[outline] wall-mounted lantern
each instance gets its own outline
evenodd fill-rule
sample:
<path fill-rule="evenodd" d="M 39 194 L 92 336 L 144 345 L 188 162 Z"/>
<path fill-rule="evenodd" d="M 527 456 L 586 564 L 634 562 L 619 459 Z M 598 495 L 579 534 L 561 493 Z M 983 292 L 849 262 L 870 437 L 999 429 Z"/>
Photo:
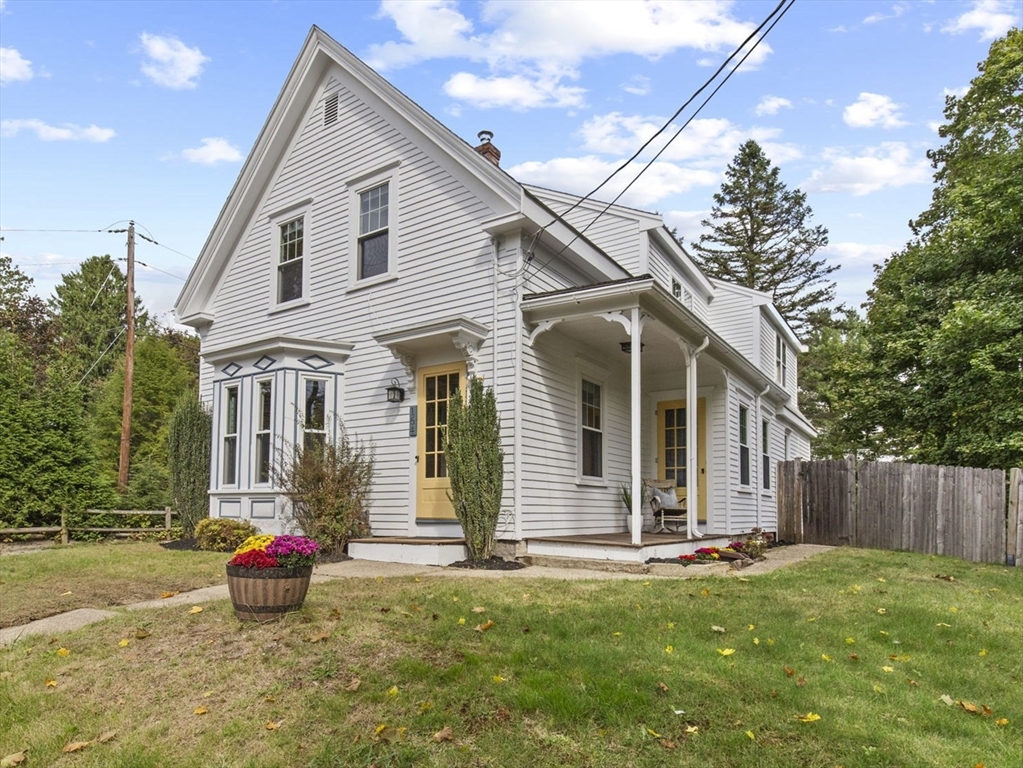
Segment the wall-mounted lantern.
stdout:
<path fill-rule="evenodd" d="M 405 396 L 405 391 L 399 384 L 397 378 L 392 378 L 391 385 L 386 389 L 387 395 L 387 401 L 390 403 L 399 403 L 403 401 Z"/>

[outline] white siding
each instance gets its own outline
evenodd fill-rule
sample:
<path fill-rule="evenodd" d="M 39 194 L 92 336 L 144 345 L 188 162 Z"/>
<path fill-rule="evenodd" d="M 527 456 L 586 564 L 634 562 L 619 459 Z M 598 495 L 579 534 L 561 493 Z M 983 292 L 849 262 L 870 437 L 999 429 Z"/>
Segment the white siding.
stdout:
<path fill-rule="evenodd" d="M 760 357 L 758 366 L 761 371 L 773 381 L 776 381 L 776 339 L 777 333 L 775 328 L 766 315 L 766 310 L 762 307 L 759 312 L 759 335 Z M 777 382 L 786 389 L 786 385 L 782 382 Z M 791 350 L 787 355 L 791 357 Z"/>
<path fill-rule="evenodd" d="M 709 317 L 709 307 L 703 289 L 698 287 L 678 268 L 674 258 L 668 254 L 659 244 L 651 239 L 649 249 L 648 267 L 651 275 L 671 294 L 673 279 L 678 281 L 682 289 L 683 294 L 680 300 L 685 306 L 695 313 L 700 320 L 708 323 Z"/>
<path fill-rule="evenodd" d="M 542 190 L 531 188 L 532 192 L 545 204 L 577 230 L 581 231 L 585 229 L 584 237 L 601 249 L 632 275 L 637 275 L 641 265 L 639 225 L 638 220 L 609 211 L 593 221 L 600 212 L 584 205 L 565 213 L 572 205 L 543 194 Z"/>
<path fill-rule="evenodd" d="M 495 324 L 506 340 L 494 339 L 493 248 L 489 237 L 479 225 L 496 214 L 393 125 L 333 79 L 309 109 L 303 127 L 297 132 L 229 265 L 213 305 L 216 319 L 205 335 L 208 347 L 231 346 L 259 336 L 282 335 L 349 342 L 355 347 L 344 368 L 344 400 L 336 407 L 351 435 L 373 443 L 376 470 L 371 498 L 371 528 L 375 535 L 408 535 L 415 487 L 411 482 L 415 440 L 408 433 L 410 398 L 400 405 L 387 404 L 384 391 L 393 377 L 407 385 L 405 370 L 372 335 L 462 314 L 492 329 L 479 352 L 479 374 L 491 378 L 495 347 L 507 362 L 512 354 L 514 299 L 510 278 L 502 278 L 497 297 L 501 307 Z M 345 180 L 360 178 L 400 159 L 394 178 L 400 209 L 391 211 L 390 236 L 398 238 L 397 279 L 353 291 L 349 284 L 349 198 Z M 273 250 L 269 217 L 279 210 L 310 199 L 305 264 L 310 271 L 308 305 L 272 312 L 271 282 Z M 511 371 L 495 383 L 505 425 L 506 453 L 511 454 Z M 330 92 L 339 94 L 339 119 L 334 125 L 322 126 L 322 94 Z M 463 359 L 452 345 L 446 354 L 417 360 L 419 367 Z M 512 274 L 519 249 L 516 241 L 502 251 L 502 270 Z"/>
<path fill-rule="evenodd" d="M 726 342 L 751 361 L 754 359 L 754 352 L 759 346 L 759 327 L 753 324 L 754 312 L 749 295 L 722 289 L 717 291 L 714 301 L 709 306 L 709 324 Z"/>

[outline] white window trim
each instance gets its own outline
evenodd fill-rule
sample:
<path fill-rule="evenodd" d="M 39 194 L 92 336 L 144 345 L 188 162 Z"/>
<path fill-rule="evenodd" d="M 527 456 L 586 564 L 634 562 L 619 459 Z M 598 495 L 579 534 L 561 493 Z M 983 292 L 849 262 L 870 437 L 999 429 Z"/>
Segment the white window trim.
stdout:
<path fill-rule="evenodd" d="M 308 305 L 309 301 L 313 224 L 311 213 L 312 199 L 307 199 L 281 209 L 269 216 L 270 287 L 269 307 L 270 314 Z M 278 302 L 279 290 L 280 226 L 299 218 L 303 218 L 302 294 L 299 298 L 285 302 Z"/>
<path fill-rule="evenodd" d="M 740 400 L 735 411 L 736 419 L 737 453 L 735 454 L 737 463 L 738 490 L 748 492 L 753 490 L 752 482 L 754 477 L 752 461 L 753 454 L 753 446 L 750 440 L 750 420 L 752 409 L 749 403 Z M 743 446 L 749 453 L 748 466 L 749 472 L 745 482 L 743 482 L 741 456 Z M 744 408 L 746 412 L 746 442 L 742 443 L 741 413 Z"/>
<path fill-rule="evenodd" d="M 771 452 L 771 444 L 770 437 L 773 430 L 773 415 L 762 411 L 761 418 L 761 430 L 760 441 L 765 444 L 760 445 L 760 470 L 762 474 L 764 470 L 763 461 L 764 456 L 768 457 L 767 476 L 769 483 L 769 487 L 765 488 L 763 484 L 764 478 L 762 475 L 759 484 L 762 496 L 772 496 L 774 492 L 776 479 L 772 472 L 774 463 Z M 764 439 L 763 428 L 765 423 L 767 427 L 766 443 L 764 443 Z"/>
<path fill-rule="evenodd" d="M 275 422 L 276 410 L 276 388 L 273 376 L 268 376 L 253 379 L 252 416 L 252 487 L 269 488 L 273 486 L 273 478 L 276 438 Z M 258 479 L 259 467 L 259 460 L 258 437 L 263 434 L 269 434 L 269 457 L 268 480 L 264 482 Z M 262 397 L 261 386 L 264 382 L 270 385 L 270 421 L 269 428 L 265 431 L 261 429 L 262 406 Z"/>
<path fill-rule="evenodd" d="M 788 347 L 780 332 L 776 332 L 776 381 L 785 389 L 788 377 Z"/>
<path fill-rule="evenodd" d="M 324 412 L 324 421 L 322 430 L 308 430 L 317 434 L 322 432 L 325 442 L 333 439 L 332 421 L 334 412 L 331 407 L 333 403 L 333 379 L 329 377 L 324 377 L 312 375 L 301 375 L 299 379 L 299 388 L 298 393 L 299 401 L 296 405 L 299 419 L 297 424 L 298 438 L 298 445 L 305 449 L 306 425 L 306 387 L 309 382 L 320 382 L 323 386 Z"/>
<path fill-rule="evenodd" d="M 398 241 L 400 204 L 399 195 L 398 172 L 400 161 L 394 161 L 381 169 L 348 181 L 348 216 L 349 290 L 356 290 L 397 279 L 399 271 L 398 258 Z M 387 270 L 380 274 L 364 279 L 359 279 L 359 217 L 360 195 L 384 184 L 388 184 L 388 237 Z"/>
<path fill-rule="evenodd" d="M 241 464 L 241 454 L 240 450 L 242 417 L 242 387 L 240 381 L 225 382 L 221 389 L 220 428 L 220 452 L 218 488 L 235 489 L 240 488 Z M 234 436 L 234 482 L 226 482 L 226 442 L 228 438 Z M 230 410 L 228 406 L 229 392 L 233 389 L 236 393 L 236 399 L 234 433 L 227 433 Z"/>
<path fill-rule="evenodd" d="M 584 368 L 577 371 L 574 396 L 575 410 L 575 423 L 577 467 L 577 485 L 604 486 L 609 485 L 608 476 L 608 470 L 607 437 L 608 433 L 607 418 L 607 389 L 603 376 L 595 375 L 596 371 Z M 600 412 L 601 418 L 601 466 L 602 476 L 583 475 L 583 441 L 582 437 L 583 425 L 582 384 L 584 380 L 599 387 L 601 400 Z"/>

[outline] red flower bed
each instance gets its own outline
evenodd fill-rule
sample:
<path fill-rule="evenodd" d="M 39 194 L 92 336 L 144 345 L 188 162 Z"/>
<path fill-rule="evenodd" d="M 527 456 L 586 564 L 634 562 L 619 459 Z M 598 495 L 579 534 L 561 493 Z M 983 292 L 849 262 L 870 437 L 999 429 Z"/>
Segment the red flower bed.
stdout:
<path fill-rule="evenodd" d="M 228 563 L 228 565 L 260 569 L 278 567 L 277 559 L 263 550 L 253 549 L 234 556 Z"/>

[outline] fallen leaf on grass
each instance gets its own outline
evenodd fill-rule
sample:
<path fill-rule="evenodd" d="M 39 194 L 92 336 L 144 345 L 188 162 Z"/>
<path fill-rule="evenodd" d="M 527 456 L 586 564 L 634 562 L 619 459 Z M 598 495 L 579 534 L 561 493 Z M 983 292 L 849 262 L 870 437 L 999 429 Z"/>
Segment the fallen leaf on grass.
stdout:
<path fill-rule="evenodd" d="M 471 609 L 473 614 L 480 614 L 485 612 L 487 608 L 480 606 L 476 606 Z"/>
<path fill-rule="evenodd" d="M 11 768 L 25 762 L 27 759 L 27 755 L 25 751 L 11 754 L 0 759 L 0 768 Z"/>
<path fill-rule="evenodd" d="M 663 681 L 659 681 L 657 685 L 660 692 L 665 693 L 669 692 L 669 688 Z"/>
<path fill-rule="evenodd" d="M 187 612 L 191 615 L 197 614 L 203 612 L 204 609 L 200 606 L 194 606 Z"/>
<path fill-rule="evenodd" d="M 57 682 L 56 680 L 47 678 L 44 682 L 46 687 L 57 687 Z"/>
<path fill-rule="evenodd" d="M 888 613 L 886 608 L 878 608 L 876 612 L 880 615 L 884 615 Z"/>
<path fill-rule="evenodd" d="M 392 687 L 387 690 L 386 694 L 391 697 L 397 696 L 399 692 L 399 689 L 397 685 L 392 685 Z"/>
<path fill-rule="evenodd" d="M 137 628 L 135 631 L 135 639 L 143 639 L 147 638 L 151 636 L 151 632 L 143 628 Z"/>
<path fill-rule="evenodd" d="M 453 732 L 450 726 L 446 726 L 432 736 L 433 742 L 440 743 L 447 741 L 453 741 Z"/>
<path fill-rule="evenodd" d="M 60 647 L 56 652 L 58 656 L 65 657 L 70 656 L 70 651 L 64 647 Z"/>
<path fill-rule="evenodd" d="M 197 706 L 193 711 L 193 715 L 203 715 L 209 712 L 207 707 L 201 706 Z"/>
<path fill-rule="evenodd" d="M 936 574 L 935 573 L 934 578 L 944 580 L 950 582 L 954 582 L 955 580 L 954 576 L 950 575 Z"/>
<path fill-rule="evenodd" d="M 116 731 L 106 731 L 101 734 L 96 740 L 97 743 L 106 743 L 112 740 L 116 737 Z"/>
<path fill-rule="evenodd" d="M 672 645 L 669 645 L 665 647 L 665 653 L 669 654 L 673 654 L 674 649 Z"/>
<path fill-rule="evenodd" d="M 421 712 L 425 713 L 429 711 L 434 707 L 431 701 L 423 701 L 420 705 Z"/>
<path fill-rule="evenodd" d="M 396 728 L 384 724 L 380 724 L 375 730 L 375 737 L 377 741 L 383 741 L 389 743 L 393 743 L 402 739 L 406 729 L 404 727 Z"/>
<path fill-rule="evenodd" d="M 746 730 L 745 735 L 751 740 L 756 740 L 756 736 L 755 735 L 751 730 Z"/>
<path fill-rule="evenodd" d="M 995 721 L 996 726 L 1001 726 L 1003 727 L 1008 725 L 1010 721 L 1006 718 L 1000 718 Z"/>
<path fill-rule="evenodd" d="M 881 668 L 883 672 L 887 673 L 891 673 L 894 672 L 894 668 L 890 666 L 882 666 Z"/>
<path fill-rule="evenodd" d="M 799 687 L 805 687 L 806 685 L 806 681 L 804 677 L 799 677 L 796 681 L 796 685 Z"/>
<path fill-rule="evenodd" d="M 715 625 L 711 625 L 711 630 L 717 633 L 725 633 L 727 630 L 723 627 Z"/>
<path fill-rule="evenodd" d="M 991 714 L 990 708 L 984 705 L 980 707 L 970 702 L 960 700 L 957 702 L 961 708 L 972 714 L 987 716 Z"/>
<path fill-rule="evenodd" d="M 953 706 L 955 702 L 952 697 L 947 694 L 943 694 L 939 699 L 948 706 Z"/>
<path fill-rule="evenodd" d="M 65 746 L 62 751 L 65 753 L 71 753 L 79 751 L 91 745 L 92 742 L 88 741 L 79 741 L 77 742 L 73 742 Z"/>
<path fill-rule="evenodd" d="M 783 668 L 787 676 L 791 677 L 795 674 L 795 670 L 787 666 L 784 666 Z"/>
<path fill-rule="evenodd" d="M 858 654 L 849 654 L 849 659 L 853 661 L 857 661 L 860 659 L 859 658 Z"/>
<path fill-rule="evenodd" d="M 264 726 L 266 730 L 278 730 L 283 723 L 284 719 L 279 721 L 267 721 Z"/>
<path fill-rule="evenodd" d="M 654 738 L 661 738 L 661 735 L 652 729 L 648 727 L 647 726 L 646 731 L 647 733 Z"/>
<path fill-rule="evenodd" d="M 164 591 L 160 594 L 161 599 L 165 599 L 173 597 L 180 593 L 177 591 Z"/>
<path fill-rule="evenodd" d="M 660 743 L 662 747 L 668 750 L 673 750 L 677 748 L 677 744 L 673 741 L 666 739 L 661 739 Z"/>
<path fill-rule="evenodd" d="M 818 721 L 822 718 L 820 715 L 809 711 L 806 715 L 799 715 L 795 716 L 802 722 L 807 723 Z"/>
<path fill-rule="evenodd" d="M 313 634 L 307 637 L 305 642 L 313 643 L 322 642 L 330 637 L 330 633 L 321 631 Z"/>
<path fill-rule="evenodd" d="M 874 683 L 873 688 L 873 689 L 875 693 L 884 693 L 884 689 L 881 685 L 875 684 Z"/>
<path fill-rule="evenodd" d="M 697 734 L 699 730 L 699 726 L 692 725 L 686 727 L 685 732 L 688 734 L 693 735 Z"/>
<path fill-rule="evenodd" d="M 458 625 L 463 625 L 467 622 L 466 621 L 464 617 L 460 617 L 457 622 Z"/>
<path fill-rule="evenodd" d="M 504 678 L 500 675 L 493 675 L 492 680 L 495 684 L 499 684 L 505 682 L 505 678 Z"/>
<path fill-rule="evenodd" d="M 734 654 L 736 649 L 728 648 L 724 649 L 717 649 L 717 652 L 721 655 L 726 657 Z"/>
<path fill-rule="evenodd" d="M 821 654 L 821 659 L 826 662 L 830 662 L 832 661 L 832 657 L 827 654 Z"/>
<path fill-rule="evenodd" d="M 492 620 L 488 620 L 488 621 L 475 627 L 474 630 L 481 633 L 485 632 L 491 629 L 496 623 Z"/>
<path fill-rule="evenodd" d="M 357 678 L 353 678 L 345 687 L 345 690 L 349 692 L 357 692 L 361 684 L 361 680 Z"/>
<path fill-rule="evenodd" d="M 129 639 L 124 638 L 126 639 L 121 639 L 118 644 L 120 648 L 127 647 L 130 643 Z"/>

